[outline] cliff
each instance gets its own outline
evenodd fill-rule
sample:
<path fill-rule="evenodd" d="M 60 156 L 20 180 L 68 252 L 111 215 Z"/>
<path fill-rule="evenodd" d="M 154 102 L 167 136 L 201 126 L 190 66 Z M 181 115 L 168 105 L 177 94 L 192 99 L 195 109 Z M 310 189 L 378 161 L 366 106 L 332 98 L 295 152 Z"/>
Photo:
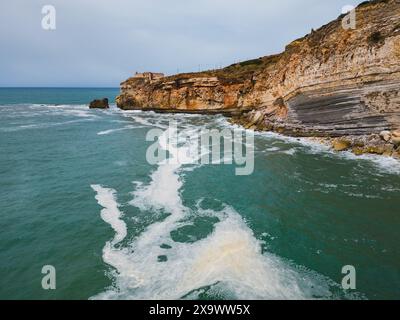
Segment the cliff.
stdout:
<path fill-rule="evenodd" d="M 363 3 L 356 8 L 356 29 L 345 29 L 342 25 L 343 16 L 300 39 L 294 41 L 288 45 L 283 53 L 235 64 L 222 69 L 188 74 L 182 74 L 151 80 L 139 78 L 131 78 L 121 84 L 121 94 L 117 98 L 117 105 L 123 109 L 138 109 L 175 112 L 225 113 L 235 115 L 234 121 L 250 128 L 261 130 L 271 130 L 290 135 L 327 137 L 360 136 L 394 130 L 400 127 L 400 0 L 377 0 Z"/>

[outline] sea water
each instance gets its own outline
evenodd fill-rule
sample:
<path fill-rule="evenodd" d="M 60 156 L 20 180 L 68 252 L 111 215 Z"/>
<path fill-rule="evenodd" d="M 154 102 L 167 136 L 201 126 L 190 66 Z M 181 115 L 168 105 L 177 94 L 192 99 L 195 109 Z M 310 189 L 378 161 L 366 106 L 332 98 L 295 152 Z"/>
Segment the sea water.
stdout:
<path fill-rule="evenodd" d="M 153 143 L 145 140 L 150 129 L 161 128 L 167 135 L 170 121 L 177 121 L 179 134 L 186 136 L 200 128 L 219 129 L 234 129 L 223 116 L 157 114 L 152 112 L 122 111 L 113 106 L 108 110 L 89 110 L 88 104 L 92 99 L 108 97 L 112 103 L 119 89 L 2 88 L 0 95 L 0 299 L 400 299 L 400 162 L 391 158 L 375 156 L 357 157 L 349 153 L 334 153 L 328 148 L 304 139 L 289 138 L 269 133 L 255 133 L 255 172 L 248 176 L 236 176 L 234 164 L 199 164 L 195 156 L 184 164 L 163 161 L 150 165 L 146 159 L 147 148 Z M 356 268 L 356 290 L 343 290 L 342 285 L 342 268 L 348 264 Z M 44 290 L 41 285 L 44 265 L 53 265 L 56 271 L 56 290 Z M 178 145 L 176 152 L 190 154 L 191 143 Z M 160 144 L 173 157 L 174 153 L 161 137 Z"/>

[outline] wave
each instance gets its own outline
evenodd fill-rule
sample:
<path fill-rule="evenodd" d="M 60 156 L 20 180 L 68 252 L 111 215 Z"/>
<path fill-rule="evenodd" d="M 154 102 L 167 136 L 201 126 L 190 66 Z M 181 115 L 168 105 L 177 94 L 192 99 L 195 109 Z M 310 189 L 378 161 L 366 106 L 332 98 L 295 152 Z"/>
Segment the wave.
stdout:
<path fill-rule="evenodd" d="M 114 238 L 111 242 L 112 246 L 122 241 L 126 237 L 127 233 L 127 227 L 125 223 L 121 218 L 122 214 L 118 208 L 119 206 L 117 202 L 115 197 L 116 191 L 113 189 L 103 187 L 99 185 L 91 185 L 91 187 L 97 194 L 95 197 L 99 205 L 103 207 L 101 214 L 102 219 L 107 223 L 111 225 L 116 234 Z"/>
<path fill-rule="evenodd" d="M 211 291 L 218 290 L 221 295 L 238 299 L 309 299 L 317 297 L 332 297 L 329 283 L 324 277 L 308 272 L 300 272 L 272 254 L 261 254 L 261 242 L 257 240 L 251 230 L 244 222 L 240 215 L 231 208 L 227 207 L 222 211 L 213 213 L 221 217 L 221 221 L 215 225 L 213 233 L 204 239 L 190 244 L 172 242 L 168 235 L 170 228 L 166 228 L 167 221 L 154 225 L 132 244 L 130 250 L 118 250 L 114 249 L 113 254 L 108 256 L 108 263 L 117 269 L 116 286 L 105 291 L 93 298 L 100 299 L 181 299 L 192 293 L 193 299 L 199 297 L 192 292 L 209 286 Z M 156 259 L 161 256 L 166 256 L 166 261 L 160 262 Z M 164 249 L 163 244 L 167 244 L 169 249 Z"/>
<path fill-rule="evenodd" d="M 43 104 L 20 104 L 18 105 L 1 107 L 0 109 L 2 116 L 8 120 L 7 124 L 13 123 L 13 127 L 4 127 L 0 128 L 1 132 L 14 132 L 23 130 L 27 130 L 47 128 L 57 126 L 61 126 L 86 121 L 91 121 L 97 119 L 98 115 L 90 111 L 86 105 L 65 105 Z M 57 117 L 55 122 L 53 117 Z M 59 121 L 64 119 L 67 121 Z"/>
<path fill-rule="evenodd" d="M 103 255 L 103 261 L 115 269 L 113 285 L 91 299 L 196 299 L 205 290 L 210 294 L 227 298 L 244 299 L 290 299 L 335 298 L 331 290 L 336 284 L 328 278 L 303 268 L 299 268 L 270 253 L 262 253 L 262 241 L 258 240 L 251 229 L 235 209 L 225 204 L 221 210 L 202 210 L 199 202 L 195 209 L 187 208 L 183 202 L 181 192 L 184 185 L 184 178 L 182 174 L 186 166 L 193 167 L 197 159 L 191 152 L 192 144 L 181 144 L 188 132 L 180 132 L 176 144 L 167 143 L 167 137 L 175 132 L 170 127 L 160 139 L 160 146 L 169 153 L 172 159 L 182 156 L 186 157 L 184 164 L 166 159 L 160 162 L 156 170 L 151 174 L 149 183 L 136 182 L 136 187 L 130 204 L 138 208 L 145 213 L 155 215 L 160 211 L 169 214 L 163 220 L 154 222 L 126 247 L 118 248 L 107 243 Z M 210 234 L 204 238 L 191 243 L 174 241 L 171 236 L 172 232 L 189 223 L 191 218 L 204 215 L 212 216 L 218 219 Z M 98 199 L 103 206 L 118 214 L 112 189 L 105 189 L 105 196 L 108 200 L 103 202 Z M 114 227 L 117 235 L 121 227 Z M 97 187 L 97 192 L 103 192 L 103 188 Z"/>
<path fill-rule="evenodd" d="M 93 119 L 89 119 L 87 120 L 75 120 L 60 122 L 41 123 L 33 124 L 27 124 L 21 125 L 14 127 L 10 127 L 0 128 L 0 131 L 5 132 L 14 132 L 32 129 L 41 129 L 45 128 L 61 126 L 66 125 L 83 122 L 90 121 Z"/>
<path fill-rule="evenodd" d="M 110 129 L 98 132 L 97 135 L 108 135 L 113 133 L 122 131 L 135 129 L 144 128 L 144 126 L 137 126 L 130 125 L 120 128 Z"/>
<path fill-rule="evenodd" d="M 22 104 L 18 104 L 16 105 L 7 105 L 0 108 L 0 111 L 14 117 L 23 116 L 32 116 L 32 117 L 45 114 L 47 115 L 68 116 L 87 118 L 96 118 L 98 117 L 93 111 L 88 108 L 88 105 L 82 104 Z M 100 110 L 105 112 L 108 110 Z"/>
<path fill-rule="evenodd" d="M 386 156 L 381 155 L 365 154 L 360 156 L 356 156 L 356 155 L 350 152 L 343 152 L 335 154 L 339 157 L 350 160 L 363 160 L 373 164 L 375 168 L 380 170 L 382 172 L 392 174 L 400 174 L 400 161 L 394 158 Z"/>
<path fill-rule="evenodd" d="M 276 140 L 295 145 L 295 147 L 283 152 L 289 155 L 292 155 L 298 151 L 301 151 L 310 154 L 317 154 L 349 160 L 366 161 L 375 166 L 375 168 L 384 173 L 395 174 L 400 174 L 400 161 L 392 157 L 369 154 L 358 156 L 349 151 L 341 152 L 335 152 L 329 145 L 310 139 L 311 138 L 292 137 L 273 132 L 256 132 L 244 128 L 235 124 L 231 124 L 227 119 L 219 119 L 219 124 L 224 127 L 228 127 L 248 131 L 254 132 L 255 136 L 262 139 L 266 139 L 272 142 Z M 274 150 L 275 147 L 271 148 L 267 148 L 266 151 L 276 151 L 282 153 L 282 150 Z M 263 152 L 266 150 L 257 150 Z"/>

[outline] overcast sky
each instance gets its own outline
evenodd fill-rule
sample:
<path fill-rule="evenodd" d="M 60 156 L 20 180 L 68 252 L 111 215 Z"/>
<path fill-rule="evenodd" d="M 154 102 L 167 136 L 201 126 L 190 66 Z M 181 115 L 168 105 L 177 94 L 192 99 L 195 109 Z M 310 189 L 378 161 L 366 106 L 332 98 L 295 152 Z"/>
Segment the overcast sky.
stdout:
<path fill-rule="evenodd" d="M 170 74 L 212 68 L 283 51 L 287 43 L 310 32 L 311 28 L 317 28 L 340 15 L 342 6 L 361 3 L 355 0 L 142 0 L 0 0 L 0 86 L 65 86 L 116 87 L 136 71 L 152 71 Z M 56 8 L 56 31 L 42 30 L 42 6 L 51 4 Z"/>

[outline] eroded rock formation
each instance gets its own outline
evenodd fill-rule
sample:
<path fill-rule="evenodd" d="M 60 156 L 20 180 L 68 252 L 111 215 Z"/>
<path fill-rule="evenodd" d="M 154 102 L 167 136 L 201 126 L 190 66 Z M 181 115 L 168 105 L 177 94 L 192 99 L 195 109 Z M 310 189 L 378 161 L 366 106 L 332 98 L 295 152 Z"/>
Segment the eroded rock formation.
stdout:
<path fill-rule="evenodd" d="M 363 3 L 356 8 L 356 29 L 345 29 L 342 25 L 343 16 L 298 40 L 288 45 L 283 53 L 265 57 L 232 65 L 223 69 L 187 74 L 182 74 L 151 80 L 131 78 L 121 84 L 121 94 L 117 99 L 117 105 L 123 109 L 141 109 L 172 112 L 202 112 L 207 113 L 220 112 L 235 115 L 233 121 L 254 129 L 271 130 L 290 135 L 327 137 L 360 136 L 395 130 L 400 127 L 400 0 L 378 0 Z"/>
<path fill-rule="evenodd" d="M 104 99 L 99 99 L 91 101 L 89 105 L 89 108 L 92 109 L 108 109 L 109 107 L 109 103 L 107 98 L 102 98 Z"/>

